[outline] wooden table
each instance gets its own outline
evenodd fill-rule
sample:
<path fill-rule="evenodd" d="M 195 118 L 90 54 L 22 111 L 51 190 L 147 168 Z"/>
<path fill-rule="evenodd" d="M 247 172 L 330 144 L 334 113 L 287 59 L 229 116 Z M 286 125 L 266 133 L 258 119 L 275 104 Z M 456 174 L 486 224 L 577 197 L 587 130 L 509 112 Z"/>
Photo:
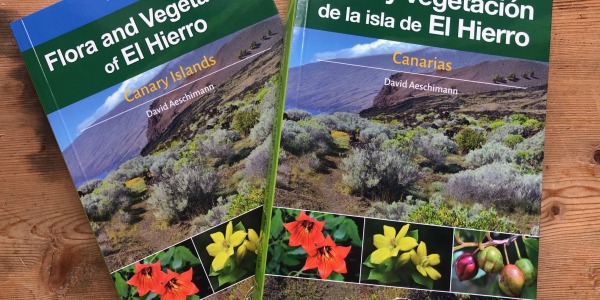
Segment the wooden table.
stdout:
<path fill-rule="evenodd" d="M 0 82 L 2 97 L 0 109 L 0 299 L 117 299 L 113 285 L 69 175 L 8 26 L 9 22 L 52 4 L 55 0 L 5 0 L 0 7 Z M 600 0 L 554 0 L 554 9 L 545 157 L 539 280 L 538 299 L 600 299 L 600 78 L 597 74 L 600 69 Z M 275 0 L 282 11 L 286 9 L 286 0 Z"/>

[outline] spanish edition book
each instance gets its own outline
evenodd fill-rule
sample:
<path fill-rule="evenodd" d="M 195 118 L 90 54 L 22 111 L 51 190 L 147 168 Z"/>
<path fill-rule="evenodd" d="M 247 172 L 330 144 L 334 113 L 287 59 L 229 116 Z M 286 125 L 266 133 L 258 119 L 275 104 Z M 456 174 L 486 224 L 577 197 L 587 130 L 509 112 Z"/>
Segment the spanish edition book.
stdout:
<path fill-rule="evenodd" d="M 250 299 L 253 294 L 257 252 L 261 235 L 261 220 L 272 141 L 271 131 L 275 109 L 282 48 L 283 27 L 273 0 L 149 0 L 91 1 L 65 0 L 11 24 L 15 36 L 104 258 L 120 299 Z"/>
<path fill-rule="evenodd" d="M 265 299 L 387 299 L 441 299 L 536 298 L 540 213 L 547 93 L 551 11 L 551 0 L 458 0 L 454 1 L 396 0 L 291 0 L 285 42 L 283 73 L 284 102 L 280 103 L 279 152 L 274 159 L 278 166 L 274 179 L 274 204 L 269 227 L 268 256 L 264 266 L 266 274 Z"/>

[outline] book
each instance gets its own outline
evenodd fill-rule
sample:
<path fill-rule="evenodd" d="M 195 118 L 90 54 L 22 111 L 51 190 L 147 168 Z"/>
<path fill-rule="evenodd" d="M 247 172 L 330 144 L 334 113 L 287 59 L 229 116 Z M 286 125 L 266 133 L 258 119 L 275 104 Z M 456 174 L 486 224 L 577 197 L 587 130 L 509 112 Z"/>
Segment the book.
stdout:
<path fill-rule="evenodd" d="M 272 149 L 272 129 L 278 90 L 278 79 L 283 47 L 283 26 L 273 0 L 221 1 L 198 0 L 94 1 L 65 0 L 10 24 L 15 36 L 102 253 L 120 299 L 247 299 L 253 295 L 268 165 Z"/>
<path fill-rule="evenodd" d="M 299 293 L 308 299 L 441 299 L 536 298 L 536 275 L 538 268 L 539 232 L 547 93 L 551 11 L 552 1 L 460 1 L 383 0 L 363 1 L 291 0 L 286 33 L 278 131 L 281 137 L 275 144 L 280 150 L 273 160 L 278 167 L 271 183 L 274 200 L 269 227 L 264 294 L 266 299 L 287 299 Z"/>

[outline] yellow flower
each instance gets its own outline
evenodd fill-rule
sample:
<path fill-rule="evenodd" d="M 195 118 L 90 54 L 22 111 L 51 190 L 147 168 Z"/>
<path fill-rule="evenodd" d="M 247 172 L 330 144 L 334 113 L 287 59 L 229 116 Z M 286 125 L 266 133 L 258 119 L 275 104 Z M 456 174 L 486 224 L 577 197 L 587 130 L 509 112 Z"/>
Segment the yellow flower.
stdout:
<path fill-rule="evenodd" d="M 410 261 L 411 261 L 411 253 L 409 252 L 405 252 L 400 255 L 398 259 L 398 262 L 400 266 L 403 266 Z"/>
<path fill-rule="evenodd" d="M 435 254 L 427 255 L 427 251 L 426 244 L 421 241 L 417 248 L 417 251 L 411 250 L 410 253 L 410 257 L 412 261 L 415 265 L 420 274 L 425 277 L 429 276 L 431 279 L 436 280 L 440 279 L 442 277 L 440 273 L 432 267 L 440 264 L 440 258 L 439 254 Z"/>
<path fill-rule="evenodd" d="M 256 253 L 254 254 L 258 254 L 259 238 L 259 237 L 255 230 L 251 229 L 248 229 L 248 236 L 247 234 L 248 239 L 244 241 L 242 245 L 237 249 L 236 254 L 236 258 L 238 262 L 242 261 L 245 256 L 247 251 L 250 251 Z"/>
<path fill-rule="evenodd" d="M 244 241 L 247 235 L 245 231 L 239 231 L 233 232 L 233 227 L 232 222 L 229 222 L 226 228 L 225 236 L 222 232 L 216 232 L 210 235 L 214 243 L 209 244 L 206 248 L 210 256 L 215 257 L 211 265 L 214 271 L 219 271 L 223 269 L 227 261 L 234 253 L 234 248 L 242 244 Z"/>
<path fill-rule="evenodd" d="M 409 227 L 406 223 L 397 234 L 395 228 L 383 225 L 384 235 L 378 234 L 374 235 L 373 244 L 378 249 L 371 254 L 370 262 L 374 264 L 379 264 L 391 257 L 396 257 L 400 251 L 409 251 L 417 246 L 417 240 L 411 237 L 406 237 Z M 400 258 L 406 259 L 408 257 L 404 256 Z"/>
<path fill-rule="evenodd" d="M 260 242 L 260 238 L 258 234 L 253 229 L 249 229 L 248 232 L 248 238 L 244 243 L 244 244 L 248 250 L 253 252 L 258 255 L 258 250 Z"/>

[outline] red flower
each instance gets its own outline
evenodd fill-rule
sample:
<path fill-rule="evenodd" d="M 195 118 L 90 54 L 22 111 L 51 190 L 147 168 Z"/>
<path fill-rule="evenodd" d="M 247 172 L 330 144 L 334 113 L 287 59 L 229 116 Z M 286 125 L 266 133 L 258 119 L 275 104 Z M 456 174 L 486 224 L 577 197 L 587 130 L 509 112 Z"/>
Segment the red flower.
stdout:
<path fill-rule="evenodd" d="M 168 269 L 168 273 L 164 279 L 163 284 L 157 291 L 157 294 L 161 295 L 161 300 L 185 300 L 187 296 L 194 295 L 200 291 L 192 281 L 192 269 L 190 268 L 189 270 L 183 273 L 179 274 Z"/>
<path fill-rule="evenodd" d="M 291 235 L 289 241 L 289 246 L 302 246 L 306 251 L 306 247 L 314 245 L 318 240 L 324 239 L 322 232 L 325 222 L 319 222 L 314 219 L 307 216 L 304 211 L 301 211 L 296 221 L 284 224 L 283 226 L 289 231 Z"/>
<path fill-rule="evenodd" d="M 166 275 L 161 269 L 160 261 L 153 264 L 147 264 L 135 263 L 135 275 L 127 281 L 127 284 L 137 287 L 139 296 L 144 296 L 150 291 L 155 292 L 160 286 L 162 282 Z"/>
<path fill-rule="evenodd" d="M 345 258 L 346 258 L 352 246 L 345 247 L 336 245 L 329 235 L 327 238 L 316 242 L 316 245 L 307 247 L 305 249 L 309 256 L 302 270 L 317 268 L 320 276 L 322 279 L 326 279 L 334 271 L 343 274 L 347 273 Z"/>

